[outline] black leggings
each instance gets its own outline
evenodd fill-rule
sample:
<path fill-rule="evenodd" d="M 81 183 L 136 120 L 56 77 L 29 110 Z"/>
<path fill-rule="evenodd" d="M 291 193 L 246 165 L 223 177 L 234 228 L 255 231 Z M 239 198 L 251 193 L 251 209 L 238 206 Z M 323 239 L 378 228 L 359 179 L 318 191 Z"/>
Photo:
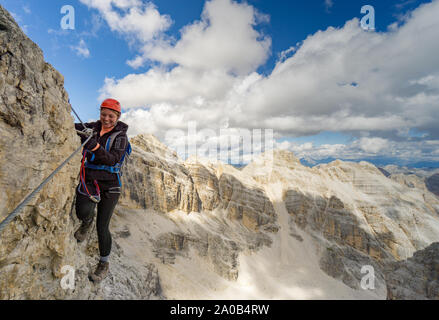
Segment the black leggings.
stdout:
<path fill-rule="evenodd" d="M 101 199 L 97 206 L 97 219 L 96 224 L 98 237 L 100 257 L 109 256 L 111 250 L 112 241 L 109 229 L 110 220 L 120 195 L 117 190 L 110 190 L 102 191 L 101 189 Z M 97 204 L 91 200 L 86 196 L 78 192 L 78 188 L 76 188 L 76 201 L 75 205 L 76 209 L 76 214 L 79 219 L 84 222 L 91 222 L 94 217 L 94 212 Z"/>

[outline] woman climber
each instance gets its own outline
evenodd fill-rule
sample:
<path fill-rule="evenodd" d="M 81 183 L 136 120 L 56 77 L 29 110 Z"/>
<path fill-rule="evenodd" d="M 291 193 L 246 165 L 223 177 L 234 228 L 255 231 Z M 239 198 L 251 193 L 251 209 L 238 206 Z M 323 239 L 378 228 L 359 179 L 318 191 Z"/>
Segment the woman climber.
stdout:
<path fill-rule="evenodd" d="M 100 282 L 107 276 L 109 269 L 109 258 L 112 242 L 109 226 L 112 214 L 120 196 L 121 190 L 120 169 L 126 153 L 130 153 L 130 148 L 127 135 L 128 125 L 120 121 L 121 111 L 120 103 L 113 99 L 107 99 L 100 105 L 100 120 L 85 124 L 86 130 L 82 123 L 75 124 L 76 131 L 83 131 L 80 135 L 83 144 L 90 134 L 92 138 L 84 145 L 80 177 L 80 182 L 76 190 L 76 215 L 82 221 L 81 225 L 74 235 L 78 242 L 84 241 L 94 219 L 94 212 L 97 205 L 97 219 L 96 223 L 100 257 L 96 270 L 89 274 L 89 279 L 94 282 Z"/>

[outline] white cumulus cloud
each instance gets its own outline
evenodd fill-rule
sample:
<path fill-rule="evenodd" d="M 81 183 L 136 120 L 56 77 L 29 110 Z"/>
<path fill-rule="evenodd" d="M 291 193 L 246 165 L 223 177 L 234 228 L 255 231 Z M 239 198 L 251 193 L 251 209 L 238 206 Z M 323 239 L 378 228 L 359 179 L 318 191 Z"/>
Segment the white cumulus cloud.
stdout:
<path fill-rule="evenodd" d="M 386 139 L 378 138 L 379 137 L 371 138 L 367 138 L 366 137 L 359 139 L 357 142 L 360 148 L 364 151 L 368 153 L 372 153 L 375 154 L 379 152 L 385 148 L 388 147 L 388 142 Z"/>
<path fill-rule="evenodd" d="M 264 63 L 268 57 L 271 44 L 271 39 L 258 33 L 253 27 L 260 21 L 260 14 L 251 6 L 244 3 L 240 4 L 230 0 L 215 0 L 206 2 L 202 15 L 202 19 L 184 27 L 181 31 L 181 39 L 174 45 L 169 42 L 160 43 L 150 48 L 145 49 L 145 54 L 151 59 L 165 64 L 176 63 L 181 66 L 193 69 L 202 70 L 220 69 L 233 72 L 237 74 L 247 74 L 253 71 L 260 65 Z"/>
<path fill-rule="evenodd" d="M 84 4 L 91 8 L 97 9 L 106 21 L 111 30 L 142 42 L 151 40 L 162 32 L 168 29 L 172 22 L 168 15 L 161 15 L 154 4 L 150 2 L 145 3 L 140 0 L 79 0 Z"/>
<path fill-rule="evenodd" d="M 71 49 L 76 52 L 77 55 L 81 57 L 88 58 L 90 57 L 90 52 L 84 40 L 82 38 L 77 46 L 71 46 Z"/>

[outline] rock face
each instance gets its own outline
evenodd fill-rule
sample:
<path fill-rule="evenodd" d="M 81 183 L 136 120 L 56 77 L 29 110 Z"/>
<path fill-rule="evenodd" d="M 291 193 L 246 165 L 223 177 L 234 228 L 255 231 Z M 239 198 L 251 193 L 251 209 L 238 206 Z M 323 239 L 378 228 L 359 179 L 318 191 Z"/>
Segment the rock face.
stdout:
<path fill-rule="evenodd" d="M 176 161 L 172 162 L 169 157 L 164 157 L 162 153 L 153 153 L 153 150 L 157 150 L 157 143 L 155 137 L 143 135 L 135 138 L 131 140 L 133 151 L 127 163 L 122 180 L 125 187 L 124 192 L 121 198 L 121 203 L 132 208 L 152 208 L 157 211 L 166 212 L 174 210 L 181 210 L 186 212 L 199 211 L 201 203 L 188 171 L 180 162 Z M 154 141 L 156 147 L 149 147 L 149 141 Z M 167 147 L 163 145 L 158 149 L 162 150 Z"/>
<path fill-rule="evenodd" d="M 406 185 L 410 187 L 414 187 L 428 190 L 429 191 L 439 197 L 439 169 L 418 169 L 414 168 L 400 167 L 392 165 L 385 166 L 389 171 L 387 176 L 394 180 Z"/>
<path fill-rule="evenodd" d="M 200 200 L 201 210 L 212 210 L 216 208 L 220 205 L 221 201 L 221 195 L 219 187 L 220 183 L 217 177 L 215 169 L 210 167 L 206 167 L 199 162 L 188 159 L 184 164 L 184 166 L 187 170 L 193 181 L 195 189 Z"/>
<path fill-rule="evenodd" d="M 428 190 L 426 186 L 425 179 L 418 176 L 414 174 L 408 174 L 396 173 L 398 174 L 393 174 L 389 177 L 393 180 L 410 188 L 416 188 L 421 189 L 426 191 Z"/>
<path fill-rule="evenodd" d="M 437 196 L 439 196 L 439 174 L 437 173 L 433 175 L 432 175 L 426 179 L 425 183 L 428 190 L 433 193 Z"/>
<path fill-rule="evenodd" d="M 424 299 L 432 299 L 439 300 L 439 243 L 436 242 L 424 249 L 415 252 L 413 256 L 405 260 L 396 262 L 388 266 L 387 277 L 388 299 L 396 300 L 399 299 L 409 299 L 413 300 Z"/>
<path fill-rule="evenodd" d="M 382 172 L 384 176 L 389 177 L 391 174 L 389 172 L 382 168 L 378 167 L 378 169 Z"/>
<path fill-rule="evenodd" d="M 265 230 L 277 231 L 277 228 L 275 224 L 276 218 L 274 215 L 274 211 L 273 206 L 263 190 L 256 188 L 249 188 L 232 175 L 222 174 L 219 180 L 219 188 L 222 201 L 222 207 L 229 212 L 229 217 L 234 220 L 238 220 L 242 221 L 243 225 L 254 231 L 258 231 L 261 227 Z"/>
<path fill-rule="evenodd" d="M 269 246 L 271 242 L 270 238 L 263 233 L 255 233 L 250 230 L 241 229 L 240 232 L 241 241 L 235 240 L 234 231 L 223 227 L 214 230 L 210 230 L 200 226 L 195 229 L 193 233 L 177 233 L 171 232 L 162 234 L 153 241 L 154 250 L 155 256 L 161 260 L 163 264 L 175 264 L 175 259 L 179 256 L 184 257 L 188 255 L 190 250 L 194 250 L 198 256 L 202 258 L 206 263 L 215 273 L 224 278 L 233 281 L 237 279 L 239 274 L 239 254 L 244 251 L 249 250 L 257 250 L 264 246 Z"/>
<path fill-rule="evenodd" d="M 68 96 L 63 87 L 63 77 L 50 65 L 44 61 L 42 51 L 24 35 L 10 15 L 0 5 L 0 216 L 2 220 L 47 176 L 70 154 L 77 148 L 79 141 L 72 133 L 74 129 L 68 101 Z M 45 285 L 49 274 L 59 277 L 61 265 L 72 263 L 69 258 L 73 249 L 69 240 L 73 225 L 70 221 L 69 213 L 72 203 L 76 177 L 79 158 L 76 158 L 61 171 L 2 233 L 0 239 L 0 298 L 37 298 L 55 294 L 61 294 L 61 288 L 54 290 Z M 34 275 L 44 269 L 44 277 L 39 279 Z"/>

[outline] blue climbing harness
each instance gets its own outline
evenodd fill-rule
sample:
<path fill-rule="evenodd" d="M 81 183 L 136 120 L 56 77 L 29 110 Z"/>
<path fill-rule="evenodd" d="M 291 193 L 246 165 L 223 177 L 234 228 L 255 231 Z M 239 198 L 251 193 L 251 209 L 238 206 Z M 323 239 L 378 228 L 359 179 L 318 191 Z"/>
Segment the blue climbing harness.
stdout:
<path fill-rule="evenodd" d="M 90 163 L 86 160 L 84 164 L 85 167 L 90 169 L 99 170 L 104 170 L 108 172 L 117 174 L 117 177 L 119 182 L 119 186 L 122 187 L 121 179 L 120 178 L 122 175 L 122 170 L 125 158 L 131 154 L 132 150 L 130 142 L 128 140 L 128 144 L 123 155 L 121 159 L 118 163 L 113 166 L 99 165 L 97 165 Z M 116 138 L 121 132 L 122 131 L 117 131 L 112 134 L 107 140 L 105 148 L 106 151 L 109 152 Z M 92 157 L 93 158 L 89 161 L 94 161 L 94 153 Z"/>

